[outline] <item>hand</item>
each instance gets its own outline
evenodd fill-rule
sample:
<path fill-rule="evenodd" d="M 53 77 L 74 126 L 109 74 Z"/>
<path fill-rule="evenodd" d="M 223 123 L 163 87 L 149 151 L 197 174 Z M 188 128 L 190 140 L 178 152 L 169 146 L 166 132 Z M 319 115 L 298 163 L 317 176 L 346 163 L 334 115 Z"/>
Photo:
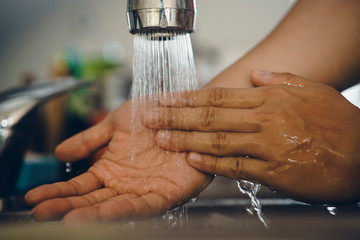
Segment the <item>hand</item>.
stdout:
<path fill-rule="evenodd" d="M 314 82 L 286 73 L 271 73 L 255 70 L 252 74 L 252 83 L 259 87 L 251 89 L 225 89 L 217 88 L 198 91 L 194 93 L 180 94 L 171 101 L 166 99 L 161 100 L 162 108 L 155 108 L 146 114 L 145 122 L 148 127 L 160 129 L 175 129 L 171 130 L 160 130 L 156 136 L 156 140 L 159 146 L 165 149 L 175 151 L 193 151 L 187 158 L 188 163 L 195 168 L 206 173 L 222 175 L 234 179 L 247 179 L 266 185 L 295 199 L 312 203 L 344 203 L 360 201 L 360 110 L 347 101 L 339 92 L 329 86 Z"/>
<path fill-rule="evenodd" d="M 132 137 L 131 112 L 131 102 L 127 102 L 106 117 L 103 122 L 63 142 L 56 150 L 58 157 L 63 161 L 70 162 L 84 158 L 107 144 L 105 154 L 91 166 L 87 172 L 67 182 L 62 182 L 41 186 L 29 192 L 26 196 L 26 200 L 30 205 L 37 204 L 33 212 L 34 217 L 39 220 L 45 220 L 56 219 L 64 216 L 64 222 L 68 223 L 88 221 L 107 220 L 129 217 L 142 217 L 160 214 L 183 203 L 203 190 L 210 182 L 213 177 L 199 172 L 187 164 L 185 153 L 168 152 L 161 149 L 154 143 L 154 131 L 144 127 L 140 120 L 135 126 L 136 132 Z M 141 116 L 145 109 L 138 109 Z"/>

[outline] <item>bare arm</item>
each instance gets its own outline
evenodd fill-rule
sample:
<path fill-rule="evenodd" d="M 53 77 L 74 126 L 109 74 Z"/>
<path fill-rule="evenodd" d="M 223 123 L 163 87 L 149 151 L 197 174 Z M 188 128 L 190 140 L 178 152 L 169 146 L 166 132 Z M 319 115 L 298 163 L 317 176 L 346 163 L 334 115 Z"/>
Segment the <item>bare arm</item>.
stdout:
<path fill-rule="evenodd" d="M 246 55 L 231 66 L 210 82 L 206 87 L 228 87 L 232 88 L 243 87 L 252 87 L 249 76 L 252 69 L 265 69 L 276 72 L 289 72 L 330 85 L 338 90 L 342 90 L 359 82 L 360 76 L 360 1 L 354 0 L 330 0 L 326 1 L 300 0 L 272 33 L 257 46 Z"/>

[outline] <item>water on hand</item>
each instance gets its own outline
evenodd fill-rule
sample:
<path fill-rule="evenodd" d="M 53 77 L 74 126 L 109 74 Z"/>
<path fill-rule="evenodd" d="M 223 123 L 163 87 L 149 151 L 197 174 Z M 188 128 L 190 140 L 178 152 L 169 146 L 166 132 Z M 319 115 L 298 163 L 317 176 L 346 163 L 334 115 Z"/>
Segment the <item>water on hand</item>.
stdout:
<path fill-rule="evenodd" d="M 197 89 L 197 82 L 192 47 L 189 34 L 175 31 L 169 32 L 165 36 L 161 33 L 154 31 L 137 33 L 134 38 L 133 76 L 131 93 L 132 101 L 132 132 L 133 136 L 138 136 L 142 134 L 137 131 L 142 123 L 141 117 L 145 111 L 156 106 L 160 97 L 164 96 L 171 97 L 173 92 L 191 91 Z M 133 137 L 134 142 L 130 144 L 136 144 L 137 137 Z M 133 151 L 132 156 L 137 155 Z"/>
<path fill-rule="evenodd" d="M 156 106 L 160 97 L 164 96 L 171 97 L 173 92 L 191 91 L 197 89 L 197 82 L 192 47 L 189 34 L 175 31 L 167 33 L 165 36 L 158 32 L 154 31 L 150 32 L 137 33 L 134 38 L 133 78 L 131 94 L 132 100 L 132 132 L 133 136 L 138 136 L 139 123 L 141 124 L 141 117 L 146 110 Z M 266 228 L 268 225 L 261 211 L 261 205 L 255 195 L 261 186 L 244 180 L 239 180 L 238 185 L 241 192 L 248 195 L 251 200 L 251 208 L 247 208 L 249 213 L 256 212 L 259 218 L 264 224 Z M 168 224 L 169 227 L 182 227 L 187 224 L 187 207 L 183 206 L 168 212 L 162 216 L 162 221 Z M 131 152 L 132 161 L 135 161 L 136 152 Z M 136 142 L 137 137 L 133 137 L 134 142 L 131 142 L 129 146 L 133 146 Z"/>

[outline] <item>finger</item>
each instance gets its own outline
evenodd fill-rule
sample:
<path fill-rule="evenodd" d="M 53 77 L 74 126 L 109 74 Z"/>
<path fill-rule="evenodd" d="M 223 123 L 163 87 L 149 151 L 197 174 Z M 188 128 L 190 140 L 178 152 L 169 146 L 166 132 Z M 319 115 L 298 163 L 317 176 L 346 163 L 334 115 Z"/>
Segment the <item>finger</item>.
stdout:
<path fill-rule="evenodd" d="M 144 119 L 145 125 L 150 128 L 155 128 L 159 129 L 163 128 L 168 129 L 194 130 L 205 131 L 225 131 L 248 132 L 259 132 L 261 127 L 260 122 L 254 118 L 250 109 L 234 109 L 224 108 L 202 107 L 200 108 L 155 108 L 147 112 Z"/>
<path fill-rule="evenodd" d="M 122 219 L 147 217 L 158 215 L 164 212 L 171 207 L 165 201 L 165 199 L 154 193 L 149 193 L 140 197 L 132 194 L 126 194 L 114 197 L 103 202 L 95 205 L 91 207 L 87 207 L 76 209 L 70 212 L 65 216 L 63 220 L 65 224 L 71 225 L 75 223 L 93 221 L 106 221 Z"/>
<path fill-rule="evenodd" d="M 112 220 L 121 218 L 136 217 L 147 217 L 154 216 L 158 215 L 162 213 L 170 207 L 164 198 L 154 193 L 149 193 L 142 196 L 130 197 L 125 199 L 120 197 L 115 198 L 105 202 L 100 206 L 99 211 L 99 216 L 101 220 Z"/>
<path fill-rule="evenodd" d="M 265 160 L 270 157 L 265 144 L 259 133 L 242 133 L 220 132 L 202 132 L 170 131 L 162 130 L 157 133 L 156 138 L 156 143 L 162 148 L 172 151 L 192 151 L 207 154 L 218 156 L 251 156 Z"/>
<path fill-rule="evenodd" d="M 254 180 L 257 182 L 262 183 L 264 182 L 268 166 L 267 162 L 257 159 L 245 157 L 217 157 L 208 155 L 204 155 L 197 153 L 191 152 L 193 153 L 188 154 L 187 160 L 190 165 L 198 170 L 206 173 L 219 175 L 233 179 L 241 179 Z"/>
<path fill-rule="evenodd" d="M 71 162 L 82 159 L 88 156 L 94 152 L 108 143 L 112 135 L 112 130 L 111 125 L 108 118 L 107 118 L 100 123 L 84 131 L 77 134 L 61 143 L 55 150 L 57 157 L 61 160 L 67 162 Z"/>
<path fill-rule="evenodd" d="M 69 212 L 63 217 L 62 221 L 65 226 L 73 227 L 79 225 L 90 224 L 98 222 L 98 208 L 94 206 L 87 206 L 89 207 L 84 207 L 76 209 L 73 210 Z"/>
<path fill-rule="evenodd" d="M 81 196 L 72 197 L 64 198 L 56 198 L 44 201 L 39 204 L 34 208 L 33 212 L 33 216 L 36 220 L 41 221 L 59 219 L 65 215 L 65 214 L 74 209 L 92 206 L 96 204 L 104 201 L 110 198 L 115 196 L 117 194 L 111 189 L 107 188 L 103 188 Z"/>
<path fill-rule="evenodd" d="M 52 184 L 43 185 L 36 188 L 28 192 L 25 197 L 26 202 L 30 205 L 34 205 L 38 203 L 48 199 L 62 197 L 66 197 L 85 194 L 95 190 L 101 187 L 101 184 L 96 177 L 96 176 L 89 172 L 87 172 L 74 178 L 66 182 L 59 182 Z"/>
<path fill-rule="evenodd" d="M 322 84 L 317 82 L 311 81 L 302 77 L 289 73 L 279 73 L 269 72 L 261 70 L 254 70 L 256 71 L 252 71 L 251 76 L 252 83 L 256 86 L 260 87 L 261 86 L 283 85 L 297 87 L 315 86 L 319 86 Z"/>
<path fill-rule="evenodd" d="M 214 107 L 235 108 L 239 108 L 248 109 L 255 108 L 263 104 L 263 98 L 259 91 L 255 88 L 242 89 L 212 88 L 201 90 L 195 91 L 191 91 L 180 93 L 175 93 L 169 94 L 164 97 L 160 99 L 160 106 L 185 107 Z"/>

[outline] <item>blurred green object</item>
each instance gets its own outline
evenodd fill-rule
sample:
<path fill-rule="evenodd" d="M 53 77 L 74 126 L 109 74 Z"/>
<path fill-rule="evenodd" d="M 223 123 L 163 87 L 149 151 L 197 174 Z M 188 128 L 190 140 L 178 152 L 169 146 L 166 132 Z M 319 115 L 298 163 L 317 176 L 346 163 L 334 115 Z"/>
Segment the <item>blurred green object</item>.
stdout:
<path fill-rule="evenodd" d="M 66 108 L 68 112 L 72 117 L 87 118 L 95 108 L 101 108 L 101 98 L 102 92 L 101 83 L 106 77 L 106 75 L 121 67 L 120 62 L 108 61 L 105 58 L 101 53 L 92 55 L 86 54 L 80 49 L 75 47 L 71 47 L 62 52 L 57 53 L 54 57 L 53 64 L 54 69 L 60 69 L 60 71 L 56 71 L 73 77 L 82 81 L 91 81 L 95 83 L 95 88 L 78 89 L 69 94 Z"/>
<path fill-rule="evenodd" d="M 121 63 L 114 61 L 106 60 L 103 54 L 91 54 L 93 55 L 85 54 L 80 48 L 71 47 L 73 48 L 69 48 L 63 52 L 60 52 L 55 55 L 53 60 L 53 64 L 55 68 L 59 65 L 65 64 L 67 68 L 67 74 L 74 77 L 78 79 L 95 80 L 101 79 L 105 76 L 110 72 L 117 68 L 121 67 Z"/>
<path fill-rule="evenodd" d="M 107 74 L 115 69 L 120 67 L 120 65 L 119 65 L 105 61 L 106 60 L 99 56 L 96 57 L 88 58 L 85 62 L 83 70 L 83 74 L 82 78 L 85 79 L 101 79 Z"/>

